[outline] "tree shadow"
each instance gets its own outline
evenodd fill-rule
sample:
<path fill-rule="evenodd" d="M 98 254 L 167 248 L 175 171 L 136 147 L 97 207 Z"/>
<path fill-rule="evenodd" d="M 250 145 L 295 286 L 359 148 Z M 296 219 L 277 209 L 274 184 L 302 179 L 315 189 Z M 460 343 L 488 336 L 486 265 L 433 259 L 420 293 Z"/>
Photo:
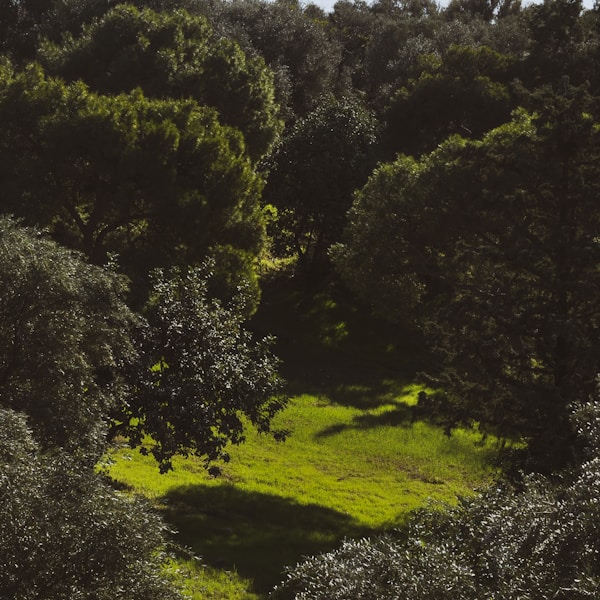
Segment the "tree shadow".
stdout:
<path fill-rule="evenodd" d="M 348 515 L 314 504 L 303 504 L 279 496 L 241 490 L 230 484 L 211 486 L 197 484 L 173 489 L 164 498 L 166 520 L 178 530 L 178 541 L 201 557 L 203 563 L 216 568 L 237 571 L 242 577 L 254 580 L 255 592 L 266 593 L 283 579 L 284 567 L 294 565 L 307 555 L 318 554 L 336 548 L 344 537 L 359 537 L 373 533 Z"/>
<path fill-rule="evenodd" d="M 280 372 L 287 381 L 290 395 L 306 394 L 327 396 L 337 403 L 364 409 L 375 408 L 387 403 L 407 385 L 414 382 L 417 374 L 432 363 L 421 333 L 405 324 L 394 324 L 372 316 L 368 308 L 358 305 L 340 285 L 333 285 L 316 293 L 308 293 L 290 280 L 280 280 L 264 286 L 260 308 L 250 324 L 253 331 L 258 335 L 273 334 L 276 338 L 274 352 L 282 361 Z"/>
<path fill-rule="evenodd" d="M 336 424 L 328 427 L 315 434 L 317 439 L 324 438 L 339 434 L 351 429 L 361 430 L 372 429 L 387 426 L 402 427 L 409 427 L 413 425 L 417 419 L 423 419 L 418 413 L 416 407 L 398 402 L 393 409 L 377 414 L 367 413 L 355 416 L 350 424 Z"/>

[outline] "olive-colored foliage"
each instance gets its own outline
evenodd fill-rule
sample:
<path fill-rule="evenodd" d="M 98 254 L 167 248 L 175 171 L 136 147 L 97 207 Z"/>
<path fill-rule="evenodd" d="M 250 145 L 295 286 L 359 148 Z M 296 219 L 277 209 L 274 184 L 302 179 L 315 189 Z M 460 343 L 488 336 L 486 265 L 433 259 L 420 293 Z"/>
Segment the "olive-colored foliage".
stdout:
<path fill-rule="evenodd" d="M 1 597 L 22 600 L 60 600 L 78 598 L 89 600 L 174 600 L 183 598 L 161 574 L 161 566 L 166 557 L 164 553 L 164 524 L 142 501 L 111 489 L 91 467 L 84 467 L 71 456 L 60 452 L 42 453 L 27 427 L 25 414 L 0 407 L 0 593 Z"/>
<path fill-rule="evenodd" d="M 393 156 L 399 152 L 418 154 L 432 150 L 450 135 L 457 134 L 467 137 L 477 137 L 508 120 L 511 109 L 516 108 L 508 84 L 514 71 L 513 60 L 486 47 L 451 46 L 439 59 L 434 54 L 421 58 L 422 70 L 417 78 L 395 93 L 385 114 L 386 126 L 385 136 L 388 156 Z"/>
<path fill-rule="evenodd" d="M 600 461 L 597 457 L 598 447 L 587 446 L 594 458 L 556 479 L 526 478 L 517 489 L 504 485 L 499 485 L 474 498 L 462 499 L 457 507 L 436 507 L 416 513 L 405 533 L 345 542 L 337 551 L 310 558 L 288 570 L 288 579 L 272 593 L 273 598 L 304 600 L 511 600 L 516 598 L 574 600 L 596 598 L 600 587 L 600 538 L 598 529 L 600 520 Z M 588 403 L 578 411 L 584 418 L 587 441 L 598 440 L 598 406 Z"/>
<path fill-rule="evenodd" d="M 521 0 L 451 0 L 446 7 L 444 11 L 444 16 L 450 20 L 458 19 L 463 20 L 468 20 L 479 19 L 485 22 L 489 23 L 496 19 L 502 19 L 517 14 L 521 11 Z"/>
<path fill-rule="evenodd" d="M 84 24 L 101 15 L 113 4 L 113 0 L 50 0 L 43 2 L 35 0 L 1 0 L 0 5 L 0 52 L 10 55 L 12 59 L 19 63 L 23 63 L 34 58 L 41 37 L 58 41 L 66 32 L 79 33 Z"/>
<path fill-rule="evenodd" d="M 206 15 L 216 30 L 238 41 L 248 54 L 260 54 L 274 73 L 278 102 L 282 108 L 282 115 L 287 123 L 292 122 L 316 108 L 323 94 L 334 93 L 343 79 L 340 67 L 341 49 L 338 43 L 329 36 L 323 19 L 316 19 L 297 2 L 273 2 L 262 0 L 244 0 L 240 2 L 196 0 L 189 9 Z"/>
<path fill-rule="evenodd" d="M 0 90 L 0 115 L 5 125 L 0 133 L 1 177 L 6 182 L 0 204 L 2 212 L 10 212 L 26 219 L 28 223 L 50 227 L 54 237 L 64 244 L 81 250 L 95 263 L 104 263 L 109 253 L 116 253 L 125 272 L 134 280 L 136 293 L 148 269 L 159 266 L 200 262 L 211 252 L 223 257 L 236 252 L 256 256 L 262 248 L 265 232 L 262 212 L 259 205 L 262 182 L 245 155 L 241 136 L 233 129 L 220 125 L 213 109 L 200 107 L 192 100 L 183 101 L 148 99 L 138 90 L 128 95 L 106 96 L 93 93 L 82 83 L 67 84 L 45 76 L 39 67 L 32 66 L 16 76 L 5 69 Z M 238 261 L 239 267 L 252 268 L 250 262 Z M 237 276 L 238 283 L 248 272 Z"/>
<path fill-rule="evenodd" d="M 271 172 L 264 196 L 266 201 L 277 207 L 279 216 L 273 234 L 276 251 L 283 253 L 297 253 L 302 267 L 310 270 L 323 265 L 329 245 L 339 240 L 345 223 L 346 213 L 351 204 L 353 191 L 364 184 L 374 164 L 377 127 L 373 115 L 357 100 L 347 98 L 342 100 L 324 99 L 321 105 L 305 118 L 298 121 L 293 129 L 279 146 L 272 159 Z"/>
<path fill-rule="evenodd" d="M 577 399 L 591 395 L 598 370 L 600 323 L 598 319 L 600 206 L 598 201 L 600 141 L 597 126 L 587 110 L 588 100 L 580 89 L 566 96 L 553 95 L 545 115 L 531 116 L 520 110 L 510 122 L 490 132 L 479 142 L 453 137 L 420 161 L 404 157 L 393 164 L 380 167 L 357 197 L 349 218 L 346 244 L 337 249 L 337 262 L 349 285 L 386 315 L 418 319 L 432 347 L 439 351 L 443 374 L 427 379 L 431 385 L 446 392 L 443 403 L 451 416 L 448 423 L 478 421 L 483 429 L 494 429 L 502 435 L 522 435 L 528 440 L 534 468 L 549 470 L 571 459 L 573 442 L 567 407 Z"/>
<path fill-rule="evenodd" d="M 243 326 L 246 294 L 241 293 L 227 308 L 207 296 L 211 277 L 206 267 L 181 274 L 174 272 L 169 278 L 157 273 L 146 318 L 133 314 L 123 302 L 124 289 L 118 275 L 85 263 L 82 257 L 60 247 L 34 231 L 24 230 L 8 219 L 0 220 L 0 340 L 0 406 L 26 413 L 34 436 L 44 451 L 64 450 L 88 466 L 95 464 L 115 434 L 130 434 L 132 445 L 138 445 L 150 435 L 155 442 L 152 452 L 164 471 L 174 453 L 205 456 L 207 465 L 221 456 L 227 443 L 241 443 L 246 425 L 250 424 L 267 433 L 272 416 L 286 405 L 277 371 L 278 362 L 270 352 L 270 339 L 254 342 Z"/>
<path fill-rule="evenodd" d="M 229 460 L 225 450 L 228 443 L 239 444 L 244 440 L 244 432 L 248 421 L 261 432 L 269 432 L 272 417 L 285 406 L 286 400 L 282 394 L 282 382 L 277 373 L 278 364 L 270 350 L 271 342 L 268 338 L 255 342 L 242 325 L 244 311 L 242 294 L 227 307 L 207 296 L 210 263 L 202 267 L 168 273 L 156 272 L 146 315 L 148 322 L 141 337 L 141 347 L 147 368 L 141 371 L 136 394 L 125 407 L 124 416 L 114 427 L 114 432 L 126 435 L 134 447 L 143 444 L 146 433 L 152 436 L 152 443 L 149 450 L 159 463 L 162 471 L 170 470 L 172 456 L 193 454 L 205 456 L 207 467 L 218 459 Z M 276 438 L 283 434 L 275 432 Z"/>
<path fill-rule="evenodd" d="M 115 94 L 132 91 L 139 86 L 147 96 L 155 98 L 193 99 L 199 104 L 216 108 L 222 123 L 237 128 L 243 133 L 249 155 L 256 162 L 267 153 L 279 134 L 278 107 L 274 99 L 273 76 L 260 57 L 247 57 L 238 45 L 230 39 L 215 34 L 204 17 L 190 15 L 182 10 L 158 13 L 148 9 L 139 10 L 131 5 L 120 5 L 86 27 L 79 37 L 68 36 L 58 43 L 42 43 L 39 56 L 49 74 L 61 76 L 68 81 L 83 80 L 92 90 L 104 94 Z"/>
<path fill-rule="evenodd" d="M 36 439 L 43 449 L 61 447 L 93 464 L 105 449 L 108 414 L 118 406 L 127 388 L 122 372 L 137 360 L 137 354 L 129 335 L 137 320 L 122 301 L 123 287 L 118 277 L 102 269 L 85 264 L 80 256 L 57 246 L 37 233 L 24 230 L 3 218 L 0 222 L 0 381 L 0 405 L 27 414 Z"/>
<path fill-rule="evenodd" d="M 580 15 L 583 9 L 582 0 L 546 0 L 539 4 L 534 4 L 528 7 L 525 15 L 528 26 L 530 41 L 530 50 L 526 58 L 521 76 L 532 85 L 536 86 L 558 82 L 563 76 L 577 77 L 582 47 L 586 46 L 591 40 L 584 32 Z M 584 83 L 580 79 L 577 84 Z"/>

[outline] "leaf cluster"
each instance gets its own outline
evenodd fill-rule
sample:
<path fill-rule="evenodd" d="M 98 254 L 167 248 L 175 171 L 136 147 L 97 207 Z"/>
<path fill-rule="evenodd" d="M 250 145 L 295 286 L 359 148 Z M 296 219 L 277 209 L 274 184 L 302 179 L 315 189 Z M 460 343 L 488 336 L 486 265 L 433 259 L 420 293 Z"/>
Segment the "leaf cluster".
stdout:
<path fill-rule="evenodd" d="M 0 501 L 2 505 L 0 516 L 0 587 L 3 597 L 27 600 L 61 600 L 65 598 L 141 600 L 176 600 L 182 597 L 161 574 L 161 566 L 165 558 L 164 526 L 159 517 L 150 511 L 145 502 L 113 489 L 91 469 L 82 467 L 79 461 L 64 452 L 43 453 L 27 427 L 25 415 L 9 409 L 0 408 Z"/>

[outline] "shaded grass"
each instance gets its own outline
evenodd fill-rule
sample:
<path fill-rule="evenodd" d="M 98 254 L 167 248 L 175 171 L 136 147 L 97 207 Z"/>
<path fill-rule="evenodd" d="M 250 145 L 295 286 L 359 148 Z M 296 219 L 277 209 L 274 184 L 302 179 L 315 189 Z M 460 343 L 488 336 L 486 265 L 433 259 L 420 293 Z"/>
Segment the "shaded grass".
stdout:
<path fill-rule="evenodd" d="M 111 475 L 155 500 L 169 522 L 178 530 L 177 541 L 202 558 L 200 563 L 183 558 L 177 564 L 194 600 L 219 599 L 255 600 L 281 581 L 283 569 L 309 555 L 336 548 L 344 537 L 357 537 L 402 526 L 410 512 L 433 499 L 451 503 L 494 477 L 490 465 L 496 452 L 493 440 L 485 442 L 474 431 L 457 431 L 449 438 L 438 426 L 416 419 L 414 407 L 420 387 L 414 383 L 417 372 L 430 360 L 416 332 L 365 318 L 360 308 L 336 299 L 336 291 L 327 290 L 309 297 L 290 284 L 267 287 L 260 312 L 251 323 L 256 332 L 278 334 L 276 352 L 283 360 L 282 370 L 292 397 L 289 407 L 275 419 L 274 427 L 292 430 L 285 444 L 250 431 L 243 446 L 231 448 L 231 462 L 223 466 L 219 479 L 209 478 L 200 459 L 174 459 L 174 472 L 161 476 L 153 460 L 125 448 L 115 451 Z"/>

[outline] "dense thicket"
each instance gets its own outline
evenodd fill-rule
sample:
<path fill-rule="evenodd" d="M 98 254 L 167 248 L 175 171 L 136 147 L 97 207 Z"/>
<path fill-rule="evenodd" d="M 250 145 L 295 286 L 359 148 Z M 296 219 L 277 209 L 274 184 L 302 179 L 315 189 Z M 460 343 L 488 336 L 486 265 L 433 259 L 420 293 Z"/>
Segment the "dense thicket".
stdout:
<path fill-rule="evenodd" d="M 571 459 L 572 437 L 568 416 L 571 403 L 592 395 L 599 366 L 597 349 L 600 342 L 598 304 L 600 247 L 596 236 L 600 230 L 598 129 L 592 117 L 585 114 L 586 98 L 574 90 L 574 97 L 554 97 L 555 112 L 533 116 L 519 111 L 510 122 L 487 133 L 480 142 L 453 137 L 420 161 L 405 157 L 378 169 L 357 197 L 351 212 L 346 244 L 336 248 L 337 261 L 349 284 L 387 316 L 413 317 L 424 330 L 432 348 L 438 351 L 443 368 L 441 375 L 428 378 L 433 387 L 444 391 L 437 396 L 451 423 L 477 421 L 481 427 L 508 437 L 525 436 L 537 469 L 551 469 Z"/>
<path fill-rule="evenodd" d="M 108 500 L 97 507 L 99 523 L 126 520 L 133 505 L 105 487 L 90 469 L 114 433 L 124 433 L 140 447 L 147 433 L 155 438 L 151 451 L 165 470 L 176 453 L 224 458 L 228 442 L 242 442 L 245 421 L 265 431 L 284 404 L 269 341 L 253 342 L 242 325 L 260 301 L 258 275 L 263 259 L 289 259 L 316 285 L 340 276 L 367 307 L 420 328 L 439 359 L 422 379 L 440 392 L 423 394 L 421 408 L 447 425 L 470 424 L 525 442 L 529 470 L 548 471 L 582 460 L 570 414 L 574 403 L 592 399 L 598 369 L 599 315 L 600 11 L 583 9 L 580 0 L 548 0 L 524 7 L 516 0 L 453 0 L 445 7 L 428 0 L 340 0 L 330 13 L 289 0 L 155 0 L 143 4 L 93 0 L 0 0 L 0 211 L 45 230 L 54 241 L 5 219 L 0 226 L 0 402 L 4 421 L 15 426 L 15 453 L 6 455 L 0 475 L 17 482 L 5 498 L 16 506 L 26 496 L 56 502 L 57 517 L 37 531 L 60 542 L 48 553 L 73 553 L 58 525 L 75 510 L 54 484 L 58 472 L 85 498 L 96 495 Z M 496 554 L 511 553 L 510 532 L 475 523 L 475 517 L 529 519 L 510 499 L 501 507 L 501 493 L 462 506 L 436 530 L 434 541 L 406 559 L 426 579 L 452 577 L 460 588 L 485 595 L 530 593 L 537 572 L 541 589 L 584 597 L 597 584 L 595 564 L 576 563 L 580 579 L 552 588 L 534 563 L 516 562 L 512 589 L 462 555 L 465 547 L 448 542 L 458 523 L 473 523 L 469 540 L 497 536 Z M 163 543 L 149 535 L 150 546 L 129 545 L 105 590 L 84 591 L 72 577 L 50 591 L 51 576 L 40 565 L 39 596 L 137 594 L 119 580 L 122 564 L 136 565 L 134 551 L 153 573 L 152 551 Z M 526 483 L 527 507 L 571 497 L 573 511 L 588 509 L 580 481 L 595 482 L 596 463 L 588 462 L 557 493 L 545 483 Z M 387 571 L 398 545 L 384 540 L 383 563 L 366 558 L 368 573 Z M 26 581 L 7 570 L 17 596 Z M 549 522 L 571 527 L 554 508 Z M 146 598 L 163 588 L 152 575 Z M 363 546 L 355 543 L 349 553 L 362 557 Z M 90 541 L 105 535 L 93 525 Z M 457 560 L 440 563 L 450 550 Z M 77 480 L 75 465 L 86 466 Z"/>
<path fill-rule="evenodd" d="M 0 501 L 2 505 L 0 516 L 0 588 L 2 597 L 24 600 L 63 600 L 68 597 L 90 600 L 175 600 L 183 598 L 161 572 L 166 557 L 165 525 L 143 500 L 116 491 L 90 468 L 83 468 L 80 462 L 71 455 L 57 450 L 51 453 L 43 452 L 28 429 L 26 415 L 0 407 Z"/>

